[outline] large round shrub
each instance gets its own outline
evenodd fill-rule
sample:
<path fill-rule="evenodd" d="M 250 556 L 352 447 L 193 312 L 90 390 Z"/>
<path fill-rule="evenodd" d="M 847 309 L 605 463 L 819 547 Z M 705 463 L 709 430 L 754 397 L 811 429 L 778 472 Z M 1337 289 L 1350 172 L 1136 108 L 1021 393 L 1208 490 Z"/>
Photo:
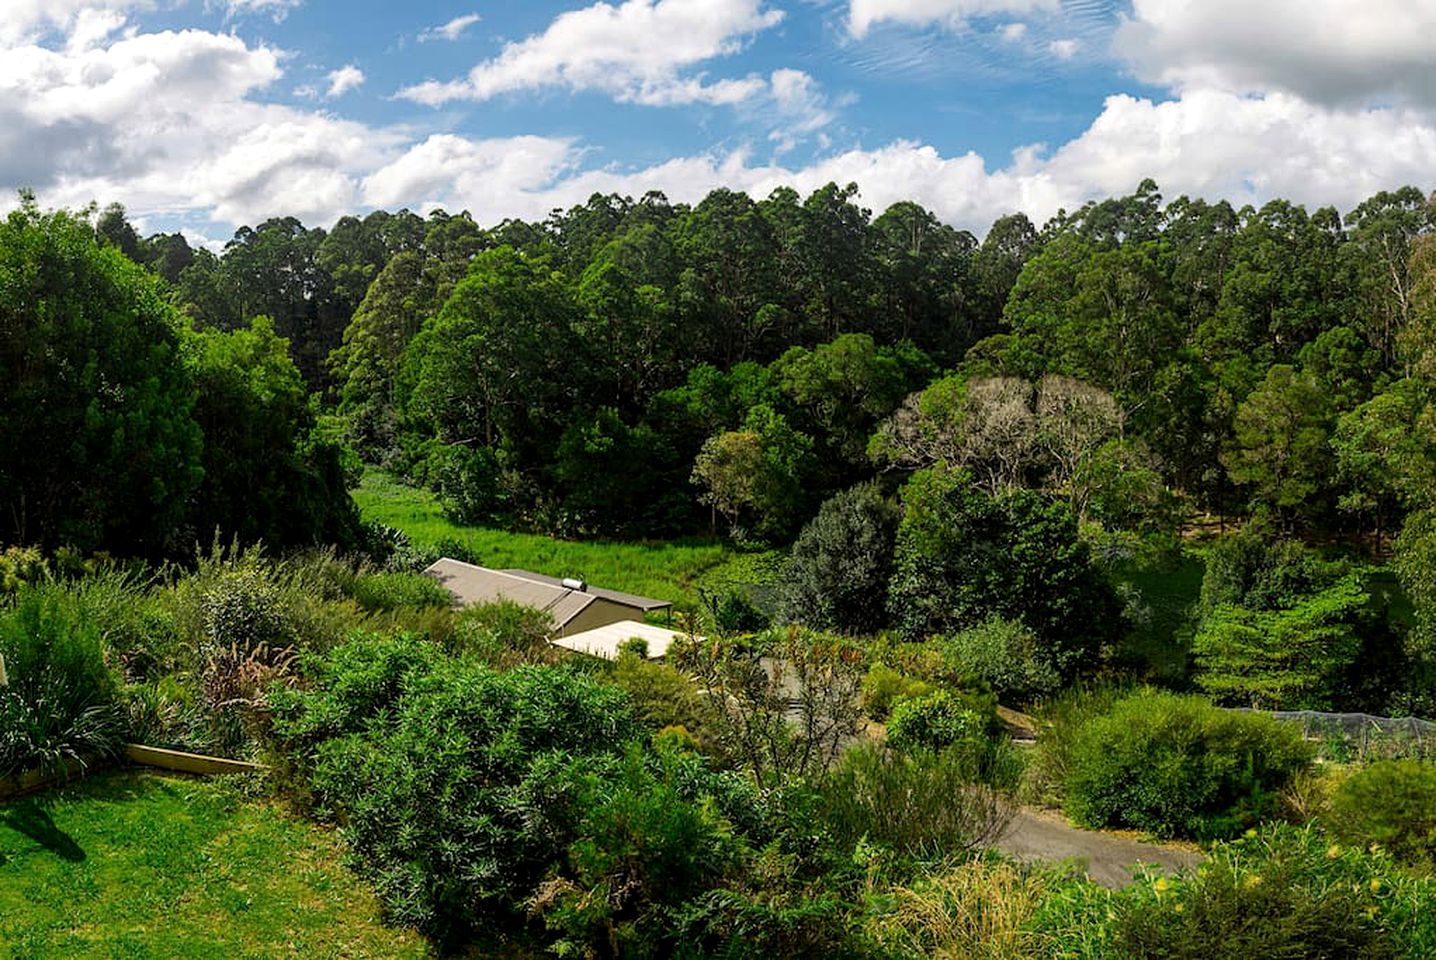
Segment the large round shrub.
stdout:
<path fill-rule="evenodd" d="M 1117 702 L 1107 714 L 1090 720 L 1080 729 L 1068 772 L 1067 811 L 1077 822 L 1093 827 L 1133 827 L 1161 836 L 1182 836 L 1209 839 L 1231 836 L 1273 812 L 1277 794 L 1295 773 L 1308 766 L 1314 753 L 1297 728 L 1264 715 L 1223 710 L 1200 697 L 1145 691 Z"/>
<path fill-rule="evenodd" d="M 955 746 L 976 748 L 987 744 L 998 726 L 991 704 L 980 703 L 976 698 L 965 698 L 946 690 L 939 690 L 919 696 L 899 698 L 893 706 L 887 729 L 887 744 L 902 752 L 939 751 Z"/>
<path fill-rule="evenodd" d="M 1364 768 L 1343 782 L 1333 797 L 1325 820 L 1333 833 L 1345 842 L 1365 845 L 1377 842 L 1406 864 L 1429 869 L 1436 865 L 1436 764 L 1418 760 L 1393 760 L 1376 762 Z"/>

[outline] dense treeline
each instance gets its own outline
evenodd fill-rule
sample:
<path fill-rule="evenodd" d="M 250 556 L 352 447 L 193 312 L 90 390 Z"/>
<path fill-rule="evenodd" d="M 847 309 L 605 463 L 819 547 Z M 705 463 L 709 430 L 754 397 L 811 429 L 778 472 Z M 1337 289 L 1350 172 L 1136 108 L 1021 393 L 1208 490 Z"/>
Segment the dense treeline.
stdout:
<path fill-rule="evenodd" d="M 58 432 L 77 441 L 5 464 L 9 541 L 155 552 L 220 533 L 287 544 L 360 538 L 343 496 L 338 437 L 362 459 L 438 491 L 456 520 L 525 526 L 561 535 L 665 536 L 721 525 L 738 539 L 786 545 L 816 516 L 790 563 L 786 614 L 828 628 L 862 632 L 891 627 L 910 640 L 969 630 L 996 616 L 1020 624 L 1044 653 L 1032 669 L 1066 678 L 1108 662 L 1131 617 L 1096 566 L 1118 537 L 1169 538 L 1199 513 L 1248 524 L 1251 544 L 1222 570 L 1245 570 L 1191 625 L 1197 682 L 1214 695 L 1250 705 L 1374 708 L 1425 704 L 1425 679 L 1398 697 L 1396 677 L 1424 677 L 1436 634 L 1436 432 L 1436 210 L 1416 187 L 1376 195 L 1346 215 L 1274 201 L 1258 209 L 1163 197 L 1146 181 L 1133 194 L 1062 213 L 1039 229 L 1020 214 L 997 221 L 982 241 L 905 202 L 875 216 L 857 204 L 856 187 L 829 185 L 804 198 L 784 188 L 761 200 L 719 189 L 694 206 L 605 195 L 536 223 L 508 221 L 484 230 L 468 215 L 375 212 L 320 231 L 286 218 L 239 230 L 220 256 L 190 249 L 178 234 L 141 239 L 114 205 L 93 221 L 25 207 L 10 220 L 6 252 L 19 279 L 62 225 L 76 261 L 120 278 L 99 285 L 61 280 L 63 310 L 16 324 L 10 451 L 34 449 L 57 422 L 31 413 L 63 407 L 77 422 Z M 1390 547 L 1415 616 L 1394 612 L 1361 551 L 1381 559 Z M 1348 542 L 1359 560 L 1318 561 L 1300 542 Z M 819 514 L 819 505 L 861 486 L 876 498 Z M 108 336 L 129 345 L 88 366 L 80 357 Z M 161 275 L 146 280 L 91 236 Z M 117 310 L 137 316 L 139 326 L 107 324 Z M 44 301 L 47 291 L 25 291 L 10 302 Z M 46 336 L 75 354 L 61 365 Z"/>

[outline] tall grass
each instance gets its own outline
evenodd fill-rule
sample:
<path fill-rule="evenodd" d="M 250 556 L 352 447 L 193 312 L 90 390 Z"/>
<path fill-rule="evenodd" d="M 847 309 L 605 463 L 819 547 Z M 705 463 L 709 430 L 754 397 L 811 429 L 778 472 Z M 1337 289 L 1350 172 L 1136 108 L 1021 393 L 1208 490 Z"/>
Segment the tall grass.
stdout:
<path fill-rule="evenodd" d="M 34 768 L 53 771 L 69 761 L 114 754 L 122 741 L 122 722 L 115 702 L 117 681 L 105 662 L 101 629 L 92 616 L 63 585 L 48 582 L 21 587 L 8 608 L 0 612 L 0 651 L 7 665 L 8 684 L 0 689 L 0 779 Z"/>
<path fill-rule="evenodd" d="M 731 555 L 718 541 L 697 539 L 662 542 L 566 541 L 538 535 L 456 525 L 446 518 L 434 494 L 398 483 L 383 473 L 370 471 L 352 493 L 366 521 L 376 521 L 403 531 L 417 548 L 432 550 L 448 542 L 460 544 L 483 565 L 498 569 L 519 568 L 557 577 L 581 577 L 596 585 L 674 602 L 688 609 L 697 609 L 699 583 Z"/>

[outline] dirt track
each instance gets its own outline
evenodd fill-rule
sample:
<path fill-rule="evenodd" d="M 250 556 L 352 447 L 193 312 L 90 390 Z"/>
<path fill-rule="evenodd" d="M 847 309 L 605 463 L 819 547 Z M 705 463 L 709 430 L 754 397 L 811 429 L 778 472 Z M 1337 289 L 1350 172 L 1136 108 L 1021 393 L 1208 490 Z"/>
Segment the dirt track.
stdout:
<path fill-rule="evenodd" d="M 1085 861 L 1089 876 L 1096 882 L 1111 888 L 1126 886 L 1133 878 L 1133 866 L 1138 863 L 1160 866 L 1167 874 L 1194 867 L 1204 859 L 1199 852 L 1146 843 L 1124 837 L 1072 827 L 1055 814 L 1019 809 L 995 846 L 1004 853 L 1024 861 L 1059 861 L 1073 859 Z"/>

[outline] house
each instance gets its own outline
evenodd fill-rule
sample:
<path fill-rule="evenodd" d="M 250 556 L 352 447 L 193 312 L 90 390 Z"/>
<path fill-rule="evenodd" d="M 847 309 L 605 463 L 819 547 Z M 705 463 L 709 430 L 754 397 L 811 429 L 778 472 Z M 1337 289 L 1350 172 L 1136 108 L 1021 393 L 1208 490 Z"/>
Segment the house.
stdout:
<path fill-rule="evenodd" d="M 555 639 L 625 621 L 641 621 L 648 612 L 672 606 L 666 602 L 599 588 L 591 588 L 580 580 L 562 580 L 518 570 L 495 570 L 443 557 L 423 572 L 434 577 L 453 594 L 457 605 L 466 606 L 506 600 L 547 612 L 553 620 Z"/>
<path fill-rule="evenodd" d="M 649 624 L 628 620 L 552 639 L 552 643 L 569 651 L 610 660 L 617 660 L 624 643 L 634 638 L 642 639 L 646 645 L 646 656 L 650 659 L 664 659 L 674 641 L 686 635 L 680 632 Z"/>

